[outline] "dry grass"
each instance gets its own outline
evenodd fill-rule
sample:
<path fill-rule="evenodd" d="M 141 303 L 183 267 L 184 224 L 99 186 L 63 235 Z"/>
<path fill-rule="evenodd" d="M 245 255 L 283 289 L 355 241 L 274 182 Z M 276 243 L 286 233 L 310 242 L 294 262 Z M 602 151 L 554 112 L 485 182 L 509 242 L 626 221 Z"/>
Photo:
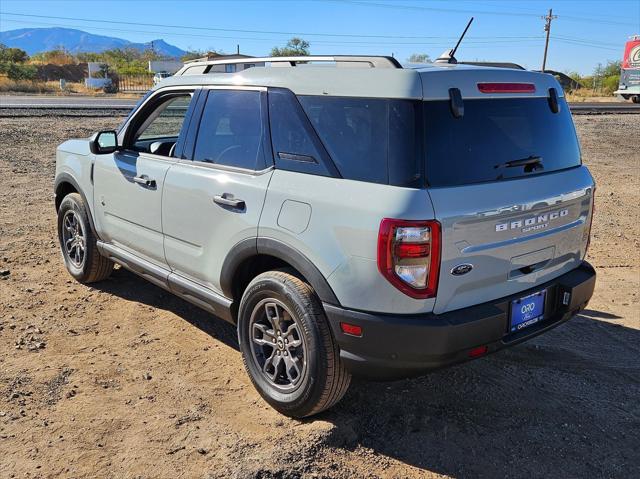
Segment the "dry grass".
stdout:
<path fill-rule="evenodd" d="M 60 87 L 59 81 L 50 81 L 46 82 L 40 81 L 18 81 L 10 80 L 5 77 L 0 77 L 0 93 L 17 93 L 57 95 L 62 96 L 71 94 L 75 94 L 85 96 L 107 96 L 101 89 L 94 89 L 88 88 L 82 83 L 74 83 L 68 82 L 63 91 Z M 128 93 L 119 93 L 114 95 L 108 95 L 123 98 L 135 98 L 139 96 L 138 94 Z"/>
<path fill-rule="evenodd" d="M 608 95 L 604 92 L 599 90 L 595 90 L 587 88 L 579 88 L 581 89 L 566 92 L 565 94 L 568 102 L 588 102 L 611 101 L 615 101 L 616 97 L 612 95 Z"/>

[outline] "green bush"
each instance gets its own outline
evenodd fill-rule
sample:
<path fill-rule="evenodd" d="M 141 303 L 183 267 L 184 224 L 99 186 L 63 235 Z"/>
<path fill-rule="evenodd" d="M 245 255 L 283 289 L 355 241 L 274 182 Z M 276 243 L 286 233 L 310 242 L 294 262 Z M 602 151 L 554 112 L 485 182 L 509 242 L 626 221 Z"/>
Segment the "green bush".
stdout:
<path fill-rule="evenodd" d="M 614 94 L 612 93 L 617 90 L 619 85 L 620 75 L 613 75 L 604 78 L 603 83 L 603 91 L 608 95 Z"/>
<path fill-rule="evenodd" d="M 24 65 L 13 63 L 9 63 L 6 70 L 7 77 L 11 80 L 17 81 L 22 80 L 35 80 L 37 73 L 37 68 L 32 65 Z"/>

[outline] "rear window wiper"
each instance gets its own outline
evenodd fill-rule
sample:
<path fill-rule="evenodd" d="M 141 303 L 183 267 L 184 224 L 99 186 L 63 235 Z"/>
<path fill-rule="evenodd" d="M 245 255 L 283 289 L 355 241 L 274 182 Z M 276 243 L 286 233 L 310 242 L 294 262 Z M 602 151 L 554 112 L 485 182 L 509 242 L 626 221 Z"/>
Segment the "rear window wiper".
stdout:
<path fill-rule="evenodd" d="M 538 156 L 530 156 L 526 158 L 508 161 L 494 166 L 495 169 L 502 168 L 507 168 L 525 166 L 525 171 L 529 172 L 542 167 L 542 157 Z M 531 169 L 526 167 L 531 166 Z"/>

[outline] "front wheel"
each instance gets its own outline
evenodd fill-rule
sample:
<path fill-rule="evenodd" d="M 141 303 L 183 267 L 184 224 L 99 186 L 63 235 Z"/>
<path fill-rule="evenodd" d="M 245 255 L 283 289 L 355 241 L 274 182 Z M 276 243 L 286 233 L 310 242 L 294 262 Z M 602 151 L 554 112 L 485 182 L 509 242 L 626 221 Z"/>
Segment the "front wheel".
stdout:
<path fill-rule="evenodd" d="M 640 103 L 640 95 L 635 95 L 631 98 L 632 100 L 632 102 L 638 104 L 636 103 Z"/>
<path fill-rule="evenodd" d="M 72 192 L 63 198 L 58 211 L 58 231 L 59 241 L 64 262 L 67 270 L 76 280 L 82 283 L 90 283 L 106 279 L 111 273 L 113 269 L 113 263 L 108 259 L 100 255 L 97 248 L 97 239 L 90 225 L 88 209 L 80 194 Z"/>
<path fill-rule="evenodd" d="M 351 377 L 340 360 L 338 348 L 333 337 L 321 304 L 311 287 L 299 278 L 285 271 L 270 271 L 257 276 L 249 285 L 243 295 L 239 309 L 238 326 L 239 341 L 245 367 L 254 385 L 263 398 L 274 408 L 285 415 L 300 418 L 316 414 L 331 407 L 343 397 L 349 386 Z"/>

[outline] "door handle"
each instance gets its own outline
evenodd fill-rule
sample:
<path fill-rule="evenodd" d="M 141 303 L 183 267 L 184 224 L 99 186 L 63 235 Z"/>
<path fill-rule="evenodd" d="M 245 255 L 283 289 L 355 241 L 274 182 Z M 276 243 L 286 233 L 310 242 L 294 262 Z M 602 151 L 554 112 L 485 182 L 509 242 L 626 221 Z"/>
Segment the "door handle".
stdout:
<path fill-rule="evenodd" d="M 235 209 L 242 210 L 245 208 L 245 201 L 240 199 L 236 199 L 233 195 L 228 193 L 223 194 L 214 196 L 213 201 L 217 204 L 230 207 Z"/>
<path fill-rule="evenodd" d="M 155 188 L 156 186 L 156 181 L 152 179 L 151 179 L 146 175 L 140 175 L 142 176 L 137 176 L 133 177 L 133 181 L 138 184 L 142 185 L 149 188 Z"/>

